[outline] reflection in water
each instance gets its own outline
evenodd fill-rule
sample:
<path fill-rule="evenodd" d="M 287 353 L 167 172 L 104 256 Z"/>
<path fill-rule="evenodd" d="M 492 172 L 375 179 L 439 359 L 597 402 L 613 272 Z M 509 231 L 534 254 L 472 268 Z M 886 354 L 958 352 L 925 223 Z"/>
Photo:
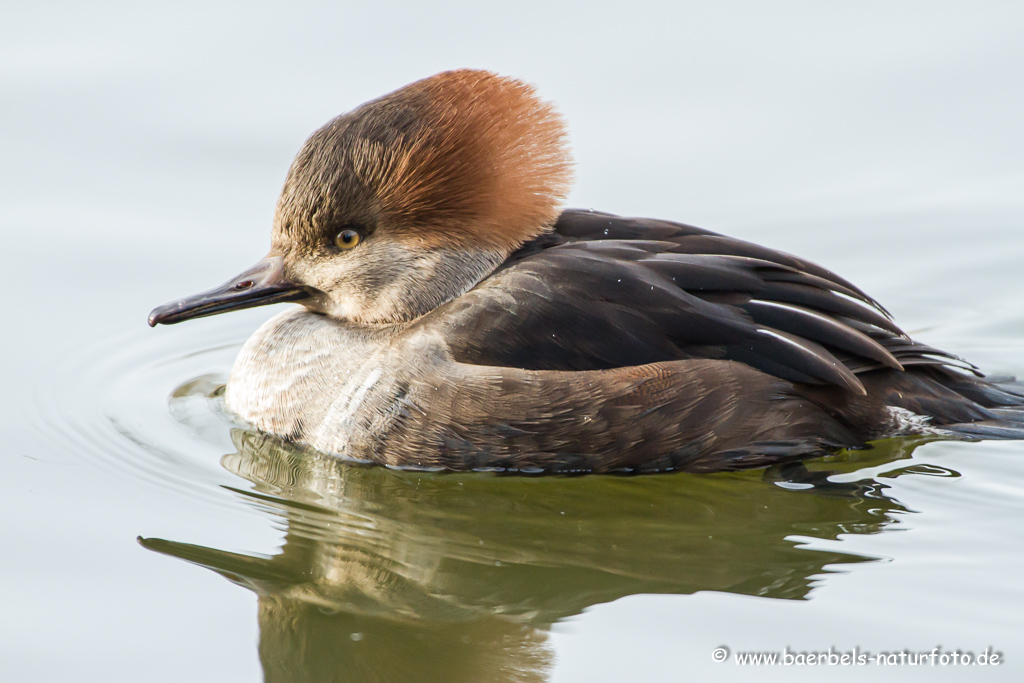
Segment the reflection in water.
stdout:
<path fill-rule="evenodd" d="M 210 568 L 259 595 L 260 655 L 268 681 L 394 681 L 545 680 L 553 658 L 544 628 L 589 606 L 640 593 L 690 593 L 710 590 L 783 599 L 804 599 L 829 566 L 874 559 L 801 548 L 799 537 L 835 539 L 841 534 L 878 534 L 907 510 L 885 494 L 886 485 L 871 480 L 839 484 L 801 466 L 761 473 L 523 478 L 476 474 L 433 474 L 353 465 L 252 431 L 232 430 L 236 453 L 223 457 L 223 466 L 255 484 L 251 490 L 235 490 L 244 499 L 285 519 L 286 535 L 281 553 L 272 557 L 249 556 L 159 539 L 141 539 L 144 547 Z M 920 440 L 891 440 L 869 450 L 837 456 L 826 464 L 834 471 L 858 469 L 907 457 Z M 931 468 L 925 473 L 956 475 Z"/>

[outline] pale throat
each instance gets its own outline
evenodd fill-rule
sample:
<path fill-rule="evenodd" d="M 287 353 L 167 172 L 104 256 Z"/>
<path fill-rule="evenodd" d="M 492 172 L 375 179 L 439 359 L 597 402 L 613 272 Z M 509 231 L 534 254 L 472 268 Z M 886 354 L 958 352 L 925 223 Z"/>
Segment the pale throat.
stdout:
<path fill-rule="evenodd" d="M 411 321 L 463 295 L 492 273 L 507 257 L 505 250 L 477 248 L 470 249 L 442 248 L 412 250 L 402 246 L 392 244 L 376 263 L 374 277 L 359 278 L 339 289 L 341 293 L 328 299 L 324 312 L 336 319 L 361 324 L 391 324 Z"/>

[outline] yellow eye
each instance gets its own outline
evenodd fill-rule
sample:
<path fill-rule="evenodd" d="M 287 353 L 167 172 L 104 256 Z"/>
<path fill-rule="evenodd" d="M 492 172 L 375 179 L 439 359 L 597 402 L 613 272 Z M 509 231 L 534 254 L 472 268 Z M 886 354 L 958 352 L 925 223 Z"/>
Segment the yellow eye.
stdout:
<path fill-rule="evenodd" d="M 337 234 L 333 242 L 337 248 L 344 251 L 352 249 L 360 243 L 361 239 L 361 235 L 356 230 L 350 229 L 346 229 Z"/>

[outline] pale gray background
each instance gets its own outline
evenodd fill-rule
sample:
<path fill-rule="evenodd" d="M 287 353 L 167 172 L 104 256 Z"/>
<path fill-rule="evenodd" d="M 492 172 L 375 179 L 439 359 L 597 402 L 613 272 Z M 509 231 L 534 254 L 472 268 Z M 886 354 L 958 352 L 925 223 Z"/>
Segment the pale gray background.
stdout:
<path fill-rule="evenodd" d="M 144 552 L 134 543 L 136 534 L 160 535 L 228 548 L 272 552 L 278 535 L 257 513 L 195 500 L 131 463 L 143 461 L 122 442 L 100 442 L 85 405 L 93 391 L 107 418 L 133 396 L 108 397 L 107 364 L 158 334 L 170 353 L 202 333 L 143 329 L 151 306 L 220 282 L 264 255 L 274 202 L 291 156 L 311 130 L 342 111 L 433 72 L 456 67 L 487 68 L 531 81 L 568 116 L 579 171 L 571 205 L 681 220 L 793 251 L 827 264 L 881 297 L 903 324 L 998 371 L 1023 371 L 1020 266 L 1024 248 L 1024 5 L 1018 2 L 752 2 L 506 3 L 18 2 L 7 0 L 0 7 L 0 279 L 6 302 L 2 338 L 0 532 L 0 678 L 6 681 L 257 680 L 255 600 L 208 572 Z M 736 674 L 710 662 L 710 648 L 723 643 L 756 647 L 935 646 L 933 633 L 914 640 L 930 619 L 928 590 L 911 591 L 930 570 L 932 548 L 969 544 L 982 524 L 1011 550 L 1019 544 L 1020 519 L 988 519 L 983 503 L 946 517 L 920 515 L 909 523 L 918 534 L 853 538 L 843 549 L 908 560 L 860 567 L 806 605 L 707 593 L 690 597 L 638 596 L 597 608 L 555 628 L 556 681 L 666 680 Z M 980 591 L 977 605 L 1006 604 L 1005 610 L 965 607 L 963 627 L 945 633 L 949 647 L 992 640 L 1013 652 L 1013 661 L 984 679 L 1018 680 L 1024 663 L 1021 591 L 1012 592 L 1022 565 L 1004 559 L 964 565 L 949 585 Z M 1019 490 L 1024 474 L 1010 466 L 957 491 L 980 500 Z M 910 481 L 900 500 L 926 507 L 944 493 Z M 888 675 L 930 681 L 965 674 L 948 670 L 903 670 Z M 780 669 L 739 672 L 762 679 L 822 674 Z M 988 461 L 1011 463 L 1020 453 L 991 447 Z M 953 449 L 946 464 L 963 466 L 979 453 Z M 238 317 L 234 329 L 251 329 L 268 311 Z M 904 619 L 875 629 L 878 609 Z"/>

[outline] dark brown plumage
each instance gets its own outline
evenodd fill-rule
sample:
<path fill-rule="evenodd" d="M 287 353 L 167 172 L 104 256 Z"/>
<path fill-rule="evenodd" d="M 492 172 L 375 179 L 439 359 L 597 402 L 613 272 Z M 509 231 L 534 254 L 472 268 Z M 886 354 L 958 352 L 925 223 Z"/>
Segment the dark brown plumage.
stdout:
<path fill-rule="evenodd" d="M 887 436 L 920 432 L 982 437 L 1024 438 L 1024 413 L 992 411 L 1024 404 L 1020 385 L 986 383 L 969 363 L 907 338 L 874 300 L 835 274 L 796 257 L 685 225 L 584 211 L 565 211 L 551 233 L 525 245 L 476 288 L 411 325 L 440 332 L 455 362 L 489 371 L 447 376 L 435 389 L 443 411 L 404 411 L 385 440 L 362 456 L 382 463 L 454 469 L 489 468 L 535 471 L 709 471 L 753 467 L 815 456 Z"/>
<path fill-rule="evenodd" d="M 879 303 L 833 272 L 796 257 L 683 224 L 556 208 L 568 189 L 570 166 L 561 118 L 524 83 L 483 72 L 453 71 L 422 80 L 337 118 L 312 135 L 291 166 L 278 207 L 268 259 L 218 289 L 155 310 L 151 325 L 277 301 L 298 301 L 306 308 L 273 318 L 249 340 L 235 364 L 226 392 L 226 407 L 257 428 L 340 455 L 395 466 L 558 472 L 737 469 L 805 458 L 889 436 L 920 433 L 963 437 L 1024 438 L 1024 392 L 1018 384 L 987 382 L 972 364 L 908 338 Z"/>

